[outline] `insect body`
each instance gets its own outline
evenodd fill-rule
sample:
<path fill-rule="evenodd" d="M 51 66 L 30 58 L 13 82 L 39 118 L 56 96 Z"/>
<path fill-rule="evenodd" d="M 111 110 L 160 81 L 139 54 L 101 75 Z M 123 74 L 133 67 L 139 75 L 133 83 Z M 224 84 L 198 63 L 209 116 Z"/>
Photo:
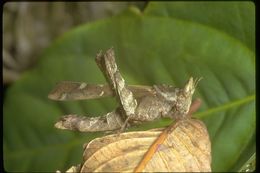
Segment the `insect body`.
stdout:
<path fill-rule="evenodd" d="M 106 78 L 108 84 L 104 85 L 98 85 L 75 82 L 62 82 L 58 84 L 48 96 L 50 99 L 63 101 L 68 100 L 93 99 L 110 96 L 116 97 L 120 105 L 117 109 L 102 116 L 96 117 L 91 117 L 72 115 L 63 116 L 55 125 L 58 128 L 83 131 L 83 132 L 96 131 L 105 131 L 110 130 L 123 129 L 128 125 L 134 124 L 147 121 L 152 121 L 164 117 L 168 117 L 180 119 L 185 117 L 189 110 L 192 100 L 192 96 L 199 79 L 195 80 L 191 77 L 183 88 L 176 88 L 169 85 L 140 86 L 134 85 L 127 85 L 124 80 L 119 71 L 115 61 L 113 47 L 104 53 L 101 52 L 96 55 L 96 63 Z"/>

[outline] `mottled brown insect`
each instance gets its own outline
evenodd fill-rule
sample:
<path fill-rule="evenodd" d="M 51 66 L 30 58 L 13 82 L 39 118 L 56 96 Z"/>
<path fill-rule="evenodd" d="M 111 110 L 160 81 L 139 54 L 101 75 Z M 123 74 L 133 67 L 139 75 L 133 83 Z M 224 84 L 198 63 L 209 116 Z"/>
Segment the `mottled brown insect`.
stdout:
<path fill-rule="evenodd" d="M 164 117 L 169 117 L 179 119 L 185 118 L 185 116 L 188 112 L 192 101 L 192 96 L 195 90 L 196 85 L 200 79 L 194 79 L 191 77 L 184 86 L 183 88 L 178 88 L 168 85 L 141 86 L 131 85 L 127 85 L 120 73 L 115 60 L 114 51 L 112 47 L 103 54 L 101 50 L 96 57 L 96 63 L 106 78 L 108 84 L 104 85 L 97 85 L 78 82 L 61 82 L 51 91 L 48 97 L 51 99 L 63 101 L 68 100 L 92 99 L 110 96 L 114 96 L 119 101 L 120 105 L 117 109 L 102 116 L 96 117 L 79 116 L 75 114 L 63 116 L 55 125 L 56 128 L 75 130 L 85 132 L 102 131 L 106 131 L 119 129 L 123 130 L 128 125 L 138 124 L 147 121 L 152 121 Z"/>

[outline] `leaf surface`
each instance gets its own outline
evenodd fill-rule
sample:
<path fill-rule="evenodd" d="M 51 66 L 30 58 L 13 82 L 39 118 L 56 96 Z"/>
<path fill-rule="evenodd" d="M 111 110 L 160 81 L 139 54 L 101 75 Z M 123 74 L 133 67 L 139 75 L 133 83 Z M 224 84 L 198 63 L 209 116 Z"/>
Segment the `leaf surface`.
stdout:
<path fill-rule="evenodd" d="M 205 125 L 199 120 L 189 119 L 175 122 L 164 132 L 156 129 L 145 131 L 123 133 L 119 135 L 111 135 L 95 139 L 86 145 L 83 156 L 84 157 L 82 166 L 80 170 L 82 172 L 120 172 L 124 171 L 137 172 L 194 172 L 207 172 L 211 171 L 211 147 L 209 137 Z M 152 144 L 154 145 L 155 141 L 163 135 L 165 135 L 165 139 L 160 143 L 156 143 L 155 150 L 149 158 L 144 154 L 148 151 L 152 150 Z M 143 167 L 139 168 L 140 164 L 143 164 L 142 159 L 149 159 L 145 165 L 140 165 Z"/>
<path fill-rule="evenodd" d="M 184 20 L 185 20 L 202 24 L 216 29 L 224 32 L 229 35 L 238 39 L 246 45 L 246 46 L 254 51 L 255 49 L 255 6 L 253 2 L 151 2 L 145 10 L 145 15 L 162 16 Z"/>

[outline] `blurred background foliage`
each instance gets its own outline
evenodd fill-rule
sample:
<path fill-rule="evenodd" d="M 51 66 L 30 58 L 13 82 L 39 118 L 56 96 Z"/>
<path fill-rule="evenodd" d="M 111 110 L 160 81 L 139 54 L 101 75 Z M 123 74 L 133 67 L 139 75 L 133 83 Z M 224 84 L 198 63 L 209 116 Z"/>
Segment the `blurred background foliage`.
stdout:
<path fill-rule="evenodd" d="M 134 5 L 142 10 L 146 3 L 141 1 L 139 2 L 18 2 L 9 2 L 4 5 L 3 18 L 3 59 L 3 80 L 5 85 L 13 82 L 19 78 L 22 73 L 32 67 L 37 61 L 42 50 L 48 46 L 57 36 L 61 35 L 66 31 L 81 24 L 90 22 L 117 14 L 122 10 L 126 8 L 130 5 Z"/>
<path fill-rule="evenodd" d="M 61 115 L 75 113 L 88 116 L 98 116 L 114 109 L 117 104 L 113 98 L 107 98 L 98 100 L 67 102 L 55 102 L 47 99 L 48 92 L 54 87 L 55 83 L 63 80 L 82 81 L 90 83 L 104 83 L 105 80 L 94 61 L 95 54 L 101 49 L 106 50 L 112 46 L 115 48 L 116 58 L 122 74 L 128 83 L 149 85 L 161 83 L 169 84 L 181 87 L 190 76 L 203 77 L 194 96 L 202 98 L 203 104 L 200 110 L 194 116 L 201 119 L 206 123 L 212 142 L 212 171 L 252 171 L 255 167 L 255 39 L 255 5 L 250 2 L 82 2 L 9 2 L 4 5 L 3 26 L 4 30 L 3 41 L 3 82 L 7 90 L 4 102 L 3 140 L 4 156 L 4 166 L 7 171 L 17 171 L 21 172 L 66 170 L 70 166 L 81 162 L 82 144 L 104 133 L 80 133 L 54 129 L 53 125 Z M 166 119 L 128 129 L 132 130 L 143 130 L 168 125 L 171 121 Z"/>

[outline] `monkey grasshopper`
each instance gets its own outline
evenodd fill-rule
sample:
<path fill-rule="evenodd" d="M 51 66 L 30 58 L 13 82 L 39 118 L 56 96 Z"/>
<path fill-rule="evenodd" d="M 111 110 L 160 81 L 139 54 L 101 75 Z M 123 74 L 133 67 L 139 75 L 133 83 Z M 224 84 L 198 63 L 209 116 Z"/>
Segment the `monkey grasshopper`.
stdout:
<path fill-rule="evenodd" d="M 127 85 L 120 73 L 116 63 L 113 48 L 112 48 L 103 53 L 100 51 L 95 58 L 96 62 L 106 79 L 108 84 L 102 85 L 97 85 L 78 82 L 61 82 L 52 90 L 48 96 L 49 99 L 63 101 L 70 100 L 93 99 L 104 97 L 113 96 L 117 99 L 120 104 L 120 106 L 113 111 L 102 116 L 96 117 L 79 116 L 74 114 L 63 116 L 55 125 L 56 128 L 75 130 L 84 132 L 103 131 L 109 131 L 119 129 L 123 130 L 128 126 L 165 117 L 180 119 L 185 118 L 185 116 L 188 112 L 192 101 L 192 96 L 195 90 L 196 85 L 200 79 L 194 79 L 191 77 L 187 82 L 183 88 L 178 88 L 168 85 L 141 86 L 133 85 Z"/>

